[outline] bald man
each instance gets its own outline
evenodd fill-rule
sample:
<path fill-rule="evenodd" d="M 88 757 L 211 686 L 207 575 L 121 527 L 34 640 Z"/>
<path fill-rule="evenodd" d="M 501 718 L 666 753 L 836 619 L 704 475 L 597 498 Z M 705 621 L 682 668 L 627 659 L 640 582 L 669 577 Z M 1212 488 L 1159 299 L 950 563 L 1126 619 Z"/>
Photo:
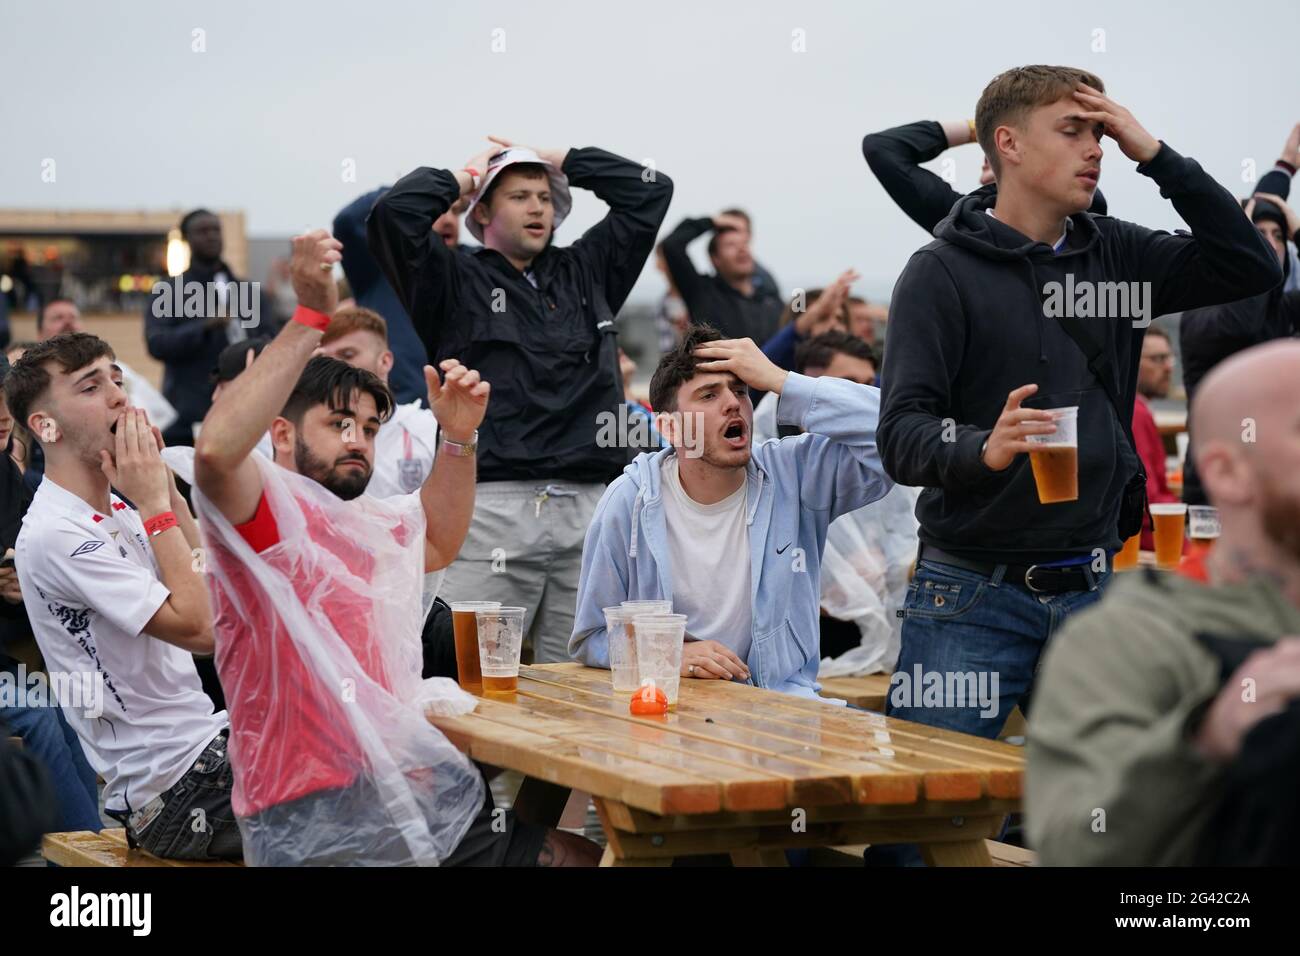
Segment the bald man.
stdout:
<path fill-rule="evenodd" d="M 1210 501 L 1218 507 L 1223 531 L 1203 568 L 1167 574 L 1148 569 L 1120 577 L 1097 607 L 1069 619 L 1045 655 L 1028 745 L 1027 829 L 1044 865 L 1187 865 L 1202 861 L 1211 822 L 1250 729 L 1300 698 L 1300 375 L 1300 341 L 1281 341 L 1246 350 L 1221 364 L 1205 379 L 1192 407 L 1198 437 L 1197 462 Z"/>

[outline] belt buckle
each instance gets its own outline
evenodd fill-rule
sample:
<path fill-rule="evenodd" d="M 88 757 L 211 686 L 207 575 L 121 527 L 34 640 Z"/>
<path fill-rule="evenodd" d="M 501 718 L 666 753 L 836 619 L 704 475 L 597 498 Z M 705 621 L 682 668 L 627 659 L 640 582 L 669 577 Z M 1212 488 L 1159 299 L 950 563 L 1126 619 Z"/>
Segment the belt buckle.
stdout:
<path fill-rule="evenodd" d="M 1032 592 L 1036 594 L 1045 594 L 1052 593 L 1038 588 L 1032 584 L 1031 578 L 1034 571 L 1040 567 L 1036 564 L 1029 567 L 1025 573 L 1024 580 L 1025 586 Z"/>

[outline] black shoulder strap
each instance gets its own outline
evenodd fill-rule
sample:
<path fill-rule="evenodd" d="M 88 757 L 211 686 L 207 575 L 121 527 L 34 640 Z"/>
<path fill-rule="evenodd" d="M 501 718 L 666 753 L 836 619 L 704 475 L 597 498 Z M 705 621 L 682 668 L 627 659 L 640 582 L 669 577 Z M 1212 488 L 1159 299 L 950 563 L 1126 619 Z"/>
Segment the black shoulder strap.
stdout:
<path fill-rule="evenodd" d="M 1145 470 L 1132 433 L 1132 410 L 1126 415 L 1122 409 L 1118 385 L 1118 370 L 1105 361 L 1102 347 L 1085 323 L 1075 316 L 1060 316 L 1059 321 L 1064 329 L 1084 353 L 1089 369 L 1101 383 L 1116 413 L 1123 431 L 1138 462 L 1138 466 L 1145 476 Z"/>

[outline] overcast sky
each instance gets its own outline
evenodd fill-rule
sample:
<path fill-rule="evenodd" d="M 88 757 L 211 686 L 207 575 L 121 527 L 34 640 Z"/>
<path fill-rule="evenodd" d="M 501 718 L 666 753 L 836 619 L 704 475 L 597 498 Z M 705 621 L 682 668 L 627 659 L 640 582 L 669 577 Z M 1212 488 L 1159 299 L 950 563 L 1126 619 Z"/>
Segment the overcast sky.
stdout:
<path fill-rule="evenodd" d="M 1004 68 L 1038 61 L 1091 68 L 1152 133 L 1199 161 L 1233 192 L 1244 193 L 1243 162 L 1251 158 L 1266 172 L 1300 114 L 1295 51 L 1300 38 L 1300 5 L 1294 0 L 1251 2 L 958 3 L 953 0 L 873 2 L 560 2 L 226 1 L 215 3 L 0 0 L 0 207 L 136 209 L 205 206 L 245 210 L 250 236 L 276 236 L 328 223 L 346 201 L 419 165 L 460 166 L 493 133 L 546 147 L 598 145 L 639 161 L 651 160 L 677 184 L 665 231 L 682 218 L 741 204 L 755 217 L 755 252 L 786 287 L 821 284 L 849 265 L 863 273 L 862 292 L 886 296 L 902 266 L 927 237 L 895 208 L 867 170 L 859 149 L 863 133 L 910 121 L 969 117 L 984 83 Z M 1101 179 L 1113 215 L 1159 228 L 1180 225 L 1173 210 L 1110 142 Z M 576 190 L 574 213 L 556 237 L 566 243 L 604 213 L 596 199 Z M 979 147 L 955 150 L 958 188 L 977 186 Z M 662 290 L 657 272 L 648 266 L 634 296 L 648 299 Z M 343 182 L 344 160 L 355 160 L 356 183 Z M 41 181 L 45 159 L 55 160 L 55 182 Z"/>

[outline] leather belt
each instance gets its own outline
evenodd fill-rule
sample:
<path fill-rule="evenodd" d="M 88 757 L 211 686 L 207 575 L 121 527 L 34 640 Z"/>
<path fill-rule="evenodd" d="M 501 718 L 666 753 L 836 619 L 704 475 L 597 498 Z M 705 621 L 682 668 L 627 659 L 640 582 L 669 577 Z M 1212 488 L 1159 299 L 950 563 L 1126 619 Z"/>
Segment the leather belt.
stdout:
<path fill-rule="evenodd" d="M 1013 584 L 1022 585 L 1032 592 L 1040 594 L 1050 594 L 1093 590 L 1099 582 L 1099 576 L 1091 572 L 1090 566 L 1085 564 L 1062 567 L 1050 567 L 1039 565 L 1023 565 L 1007 564 L 1003 580 Z M 922 543 L 918 560 L 926 560 L 956 567 L 986 576 L 992 577 L 1000 565 L 964 558 Z"/>

